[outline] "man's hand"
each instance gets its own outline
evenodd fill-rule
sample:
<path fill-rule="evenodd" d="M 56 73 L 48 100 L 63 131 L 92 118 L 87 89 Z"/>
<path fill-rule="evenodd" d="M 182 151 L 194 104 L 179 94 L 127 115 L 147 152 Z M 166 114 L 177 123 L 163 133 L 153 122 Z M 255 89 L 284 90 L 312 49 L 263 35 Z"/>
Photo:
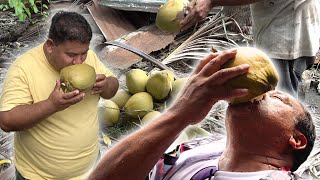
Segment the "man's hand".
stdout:
<path fill-rule="evenodd" d="M 200 122 L 208 113 L 212 107 L 217 101 L 222 100 L 226 100 L 247 95 L 248 91 L 247 89 L 235 89 L 231 90 L 225 87 L 225 83 L 229 80 L 240 75 L 247 73 L 249 66 L 248 64 L 245 64 L 234 67 L 233 68 L 221 69 L 222 65 L 235 56 L 237 50 L 230 50 L 224 52 L 220 54 L 211 54 L 201 61 L 192 75 L 185 86 L 180 95 L 169 110 L 172 114 L 177 114 L 184 117 L 179 119 L 189 120 L 188 124 L 189 123 L 194 124 Z"/>
<path fill-rule="evenodd" d="M 107 84 L 107 79 L 105 75 L 103 74 L 97 74 L 96 78 L 96 82 L 91 90 L 91 93 L 94 95 L 98 94 L 100 95 L 104 90 Z"/>
<path fill-rule="evenodd" d="M 186 11 L 186 16 L 181 22 L 181 31 L 183 31 L 189 28 L 198 22 L 206 18 L 209 12 L 213 6 L 212 5 L 211 0 L 192 0 L 188 5 Z"/>
<path fill-rule="evenodd" d="M 59 111 L 63 110 L 74 104 L 75 104 L 84 99 L 85 93 L 81 92 L 78 91 L 80 90 L 76 90 L 68 93 L 64 93 L 60 88 L 61 88 L 61 85 L 59 80 L 57 80 L 56 83 L 56 85 L 54 89 L 50 95 L 48 99 L 48 100 L 52 106 L 53 105 L 54 110 Z"/>
<path fill-rule="evenodd" d="M 117 91 L 119 86 L 119 82 L 118 82 L 117 78 L 113 77 L 114 76 L 109 76 L 107 77 L 103 74 L 97 74 L 96 81 L 96 82 L 93 87 L 91 91 L 92 94 L 99 94 L 102 98 L 106 99 L 110 99 L 111 98 L 115 95 Z"/>

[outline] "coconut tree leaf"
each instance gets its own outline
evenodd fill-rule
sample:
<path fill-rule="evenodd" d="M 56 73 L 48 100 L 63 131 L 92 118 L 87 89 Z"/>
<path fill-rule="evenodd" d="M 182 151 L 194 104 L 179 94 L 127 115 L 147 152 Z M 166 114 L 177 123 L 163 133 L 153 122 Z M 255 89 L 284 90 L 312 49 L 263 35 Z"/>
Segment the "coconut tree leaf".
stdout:
<path fill-rule="evenodd" d="M 215 15 L 208 17 L 208 20 L 203 23 L 202 26 L 187 39 L 177 48 L 162 61 L 163 64 L 168 64 L 176 61 L 185 60 L 201 60 L 210 53 L 212 48 L 220 51 L 232 48 L 238 47 L 238 45 L 234 39 L 245 39 L 245 37 L 241 34 L 227 32 L 226 27 L 227 26 L 235 22 L 235 20 L 230 17 L 226 17 L 221 15 L 221 11 Z"/>

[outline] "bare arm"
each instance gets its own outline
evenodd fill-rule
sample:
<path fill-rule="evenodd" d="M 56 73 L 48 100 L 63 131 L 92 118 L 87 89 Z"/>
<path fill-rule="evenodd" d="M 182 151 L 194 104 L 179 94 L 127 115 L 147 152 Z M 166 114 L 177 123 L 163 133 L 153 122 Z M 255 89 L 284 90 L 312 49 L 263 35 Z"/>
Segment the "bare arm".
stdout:
<path fill-rule="evenodd" d="M 213 7 L 218 6 L 235 6 L 246 5 L 251 4 L 262 0 L 211 0 L 211 5 L 212 3 Z"/>
<path fill-rule="evenodd" d="M 223 84 L 227 80 L 247 72 L 249 68 L 248 64 L 228 69 L 219 70 L 222 64 L 235 55 L 235 51 L 229 51 L 219 55 L 215 54 L 211 54 L 200 63 L 186 85 L 180 96 L 168 110 L 155 121 L 120 141 L 117 145 L 110 149 L 104 156 L 99 163 L 97 167 L 91 174 L 88 179 L 92 179 L 96 180 L 103 179 L 135 179 L 139 180 L 144 179 L 160 157 L 184 128 L 188 125 L 200 122 L 207 114 L 210 110 L 213 104 L 222 99 L 227 99 L 247 95 L 247 89 L 227 90 Z"/>
<path fill-rule="evenodd" d="M 172 112 L 166 112 L 159 119 L 147 127 L 140 130 L 124 139 L 111 150 L 106 152 L 107 155 L 102 158 L 99 164 L 88 179 L 116 179 L 135 179 L 140 180 L 145 178 L 162 154 L 184 128 L 188 124 L 182 123 L 184 119 L 180 119 L 179 114 Z"/>
<path fill-rule="evenodd" d="M 17 131 L 26 129 L 31 127 L 38 123 L 42 120 L 54 113 L 57 111 L 52 107 L 52 106 L 48 100 L 47 100 L 37 103 L 29 105 L 21 105 L 16 107 L 9 111 L 1 112 L 0 113 L 0 125 L 1 129 L 7 132 L 12 131 Z"/>
<path fill-rule="evenodd" d="M 63 110 L 71 105 L 76 103 L 82 100 L 84 96 L 84 94 L 78 91 L 74 91 L 69 93 L 63 93 L 60 89 L 60 82 L 57 80 L 55 88 L 47 100 L 41 101 L 40 102 L 28 105 L 22 105 L 15 107 L 12 110 L 0 112 L 0 125 L 1 129 L 7 132 L 12 131 L 17 131 L 26 129 L 32 127 L 43 120 L 47 117 L 55 113 L 55 112 Z"/>

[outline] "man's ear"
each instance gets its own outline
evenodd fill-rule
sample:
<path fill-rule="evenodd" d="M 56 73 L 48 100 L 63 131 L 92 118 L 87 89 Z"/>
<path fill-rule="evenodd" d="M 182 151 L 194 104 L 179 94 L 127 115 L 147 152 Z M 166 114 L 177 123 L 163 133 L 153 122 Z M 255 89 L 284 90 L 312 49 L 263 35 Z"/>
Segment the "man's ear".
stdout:
<path fill-rule="evenodd" d="M 55 45 L 54 41 L 53 40 L 49 38 L 49 39 L 46 40 L 46 47 L 45 45 L 46 50 L 48 53 L 52 53 L 53 49 Z"/>
<path fill-rule="evenodd" d="M 307 144 L 307 140 L 305 136 L 301 133 L 299 131 L 296 135 L 292 135 L 289 140 L 289 144 L 292 148 L 294 150 L 300 150 L 305 148 Z"/>

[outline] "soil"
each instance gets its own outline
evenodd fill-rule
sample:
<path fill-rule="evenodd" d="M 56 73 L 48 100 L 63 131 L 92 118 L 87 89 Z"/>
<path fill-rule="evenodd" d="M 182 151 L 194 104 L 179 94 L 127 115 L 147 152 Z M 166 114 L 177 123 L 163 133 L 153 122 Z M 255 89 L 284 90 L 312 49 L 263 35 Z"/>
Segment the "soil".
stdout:
<path fill-rule="evenodd" d="M 45 41 L 47 34 L 48 21 L 46 18 L 36 17 L 24 23 L 17 23 L 16 18 L 9 12 L 1 12 L 0 15 L 0 90 L 0 95 L 1 93 L 2 84 L 9 66 L 10 66 L 17 56 L 25 52 L 36 45 Z M 304 96 L 304 102 L 315 118 L 318 125 L 320 121 L 320 96 L 318 86 L 320 78 L 320 71 L 316 65 L 312 69 L 313 75 L 310 79 L 310 86 L 307 87 Z M 226 104 L 222 102 L 218 102 L 212 109 L 203 125 L 203 127 L 211 132 L 215 132 L 224 133 L 224 126 L 223 121 Z M 12 145 L 13 139 L 13 133 L 5 133 L 0 128 L 0 159 L 12 159 L 13 157 Z M 179 77 L 184 77 L 192 71 L 186 63 L 181 62 L 178 62 L 170 65 L 170 67 L 175 70 Z M 97 45 L 105 41 L 104 37 L 97 27 L 93 27 L 93 37 L 90 48 L 93 48 Z M 111 69 L 119 79 L 120 83 L 120 87 L 124 86 L 124 73 L 128 70 L 122 70 L 112 67 Z M 150 69 L 150 62 L 144 60 L 135 64 L 131 68 L 138 68 L 149 71 Z M 83 9 L 82 10 L 89 19 L 90 24 L 94 24 L 93 19 L 90 19 L 91 15 Z M 5 165 L 0 165 L 0 174 L 5 169 L 9 167 L 9 164 Z M 101 142 L 102 151 L 105 151 L 107 147 L 101 138 L 100 142 Z M 104 59 L 103 54 L 98 53 L 99 59 Z M 4 36 L 6 34 L 11 34 L 10 38 Z M 114 142 L 120 139 L 113 138 Z M 160 55 L 155 53 L 154 56 L 158 56 Z M 320 60 L 320 53 L 317 55 Z M 117 131 L 121 130 L 120 128 L 116 129 Z M 56 6 L 59 7 L 66 7 L 64 6 Z M 53 10 L 59 9 L 57 8 Z"/>

